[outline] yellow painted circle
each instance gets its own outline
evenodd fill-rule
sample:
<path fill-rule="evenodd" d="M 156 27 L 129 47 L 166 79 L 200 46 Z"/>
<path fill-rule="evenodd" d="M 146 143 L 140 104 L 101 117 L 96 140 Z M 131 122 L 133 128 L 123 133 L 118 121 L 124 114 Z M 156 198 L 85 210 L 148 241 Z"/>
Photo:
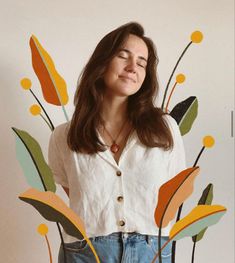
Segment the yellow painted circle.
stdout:
<path fill-rule="evenodd" d="M 212 136 L 208 135 L 209 136 L 205 136 L 203 139 L 203 145 L 208 148 L 213 147 L 213 146 L 215 142 L 214 138 Z"/>
<path fill-rule="evenodd" d="M 31 88 L 32 84 L 30 79 L 26 78 L 23 78 L 20 83 L 23 89 L 27 90 Z"/>
<path fill-rule="evenodd" d="M 41 235 L 45 236 L 48 232 L 48 228 L 46 224 L 40 224 L 37 229 L 38 233 Z"/>
<path fill-rule="evenodd" d="M 178 74 L 176 77 L 176 82 L 179 83 L 183 83 L 185 80 L 185 75 L 183 74 Z"/>
<path fill-rule="evenodd" d="M 191 35 L 191 39 L 193 43 L 200 43 L 201 42 L 203 38 L 203 34 L 199 31 L 194 31 Z"/>
<path fill-rule="evenodd" d="M 35 116 L 40 114 L 41 112 L 41 107 L 39 105 L 35 104 L 31 106 L 30 109 L 29 108 L 31 114 Z"/>

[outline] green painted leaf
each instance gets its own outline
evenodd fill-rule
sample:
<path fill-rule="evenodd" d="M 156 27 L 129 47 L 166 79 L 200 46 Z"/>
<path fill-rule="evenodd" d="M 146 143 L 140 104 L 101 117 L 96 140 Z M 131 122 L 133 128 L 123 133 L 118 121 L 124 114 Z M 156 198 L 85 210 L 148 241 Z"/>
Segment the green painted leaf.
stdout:
<path fill-rule="evenodd" d="M 191 237 L 198 234 L 199 232 L 208 227 L 212 225 L 217 223 L 226 212 L 226 208 L 224 206 L 218 205 L 198 205 L 186 216 L 180 220 L 175 223 L 172 228 L 169 235 L 171 240 L 178 240 L 183 238 L 187 236 Z"/>
<path fill-rule="evenodd" d="M 190 130 L 197 116 L 198 112 L 198 101 L 196 97 L 194 96 L 192 96 L 177 104 L 170 113 L 171 116 L 175 119 L 179 126 L 180 131 L 182 136 L 188 133 Z"/>
<path fill-rule="evenodd" d="M 39 190 L 48 190 L 54 192 L 56 191 L 56 188 L 51 170 L 47 164 L 43 156 L 40 146 L 36 140 L 25 131 L 16 128 L 12 128 L 15 133 L 16 137 L 16 154 L 17 158 L 20 163 L 24 173 L 26 179 L 29 185 Z"/>
<path fill-rule="evenodd" d="M 213 184 L 210 183 L 204 190 L 200 199 L 198 203 L 200 205 L 205 205 L 203 204 L 210 205 L 211 205 L 213 198 Z M 192 237 L 193 242 L 197 242 L 201 240 L 203 237 L 207 229 L 206 227 L 205 229 L 204 229 L 196 235 Z"/>

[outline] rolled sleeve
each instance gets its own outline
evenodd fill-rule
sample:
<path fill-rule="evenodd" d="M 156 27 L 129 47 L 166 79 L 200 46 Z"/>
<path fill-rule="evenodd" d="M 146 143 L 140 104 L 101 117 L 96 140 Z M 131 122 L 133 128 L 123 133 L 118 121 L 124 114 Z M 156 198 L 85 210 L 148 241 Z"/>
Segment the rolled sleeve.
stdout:
<path fill-rule="evenodd" d="M 51 135 L 50 138 L 48 152 L 48 162 L 53 174 L 54 179 L 56 183 L 68 188 L 69 186 L 68 181 L 65 170 L 64 165 L 64 161 L 60 153 L 63 149 L 59 149 L 58 144 L 57 146 L 57 141 L 59 138 L 59 134 L 57 134 L 57 130 L 55 129 Z"/>
<path fill-rule="evenodd" d="M 173 138 L 174 145 L 172 150 L 171 150 L 169 162 L 169 174 L 170 178 L 174 177 L 175 176 L 180 172 L 185 169 L 186 169 L 186 164 L 185 151 L 182 137 L 180 132 L 179 127 L 175 120 L 170 116 L 169 115 L 167 116 L 169 127 L 170 127 Z"/>

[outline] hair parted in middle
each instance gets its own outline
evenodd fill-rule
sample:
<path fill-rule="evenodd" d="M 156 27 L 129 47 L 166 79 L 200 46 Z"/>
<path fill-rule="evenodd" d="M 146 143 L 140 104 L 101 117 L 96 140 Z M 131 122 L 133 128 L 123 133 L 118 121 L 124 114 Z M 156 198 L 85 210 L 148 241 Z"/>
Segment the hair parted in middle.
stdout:
<path fill-rule="evenodd" d="M 104 36 L 98 44 L 95 49 L 83 71 L 79 80 L 76 92 L 74 99 L 75 109 L 69 128 L 67 139 L 68 146 L 73 151 L 91 154 L 106 150 L 105 146 L 98 138 L 97 128 L 102 122 L 100 114 L 101 111 L 105 85 L 103 80 L 104 74 L 110 62 L 118 52 L 130 34 L 132 34 L 142 39 L 145 43 L 148 49 L 148 56 L 145 79 L 140 89 L 135 94 L 128 96 L 127 115 L 132 126 L 136 131 L 140 142 L 148 147 L 159 147 L 167 150 L 173 147 L 173 139 L 169 127 L 163 117 L 164 113 L 161 109 L 155 107 L 154 102 L 158 94 L 159 88 L 156 74 L 158 59 L 155 46 L 151 39 L 145 36 L 143 27 L 139 23 L 131 22 L 121 26 Z"/>

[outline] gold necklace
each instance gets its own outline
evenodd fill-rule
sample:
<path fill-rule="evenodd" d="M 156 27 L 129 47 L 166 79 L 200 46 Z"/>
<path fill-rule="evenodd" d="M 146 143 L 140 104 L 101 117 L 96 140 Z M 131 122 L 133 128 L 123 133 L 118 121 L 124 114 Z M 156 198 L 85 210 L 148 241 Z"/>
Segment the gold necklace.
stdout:
<path fill-rule="evenodd" d="M 120 149 L 120 145 L 119 145 L 116 143 L 119 136 L 124 128 L 126 123 L 127 123 L 127 119 L 123 124 L 118 134 L 115 139 L 114 139 L 104 125 L 103 126 L 104 129 L 108 135 L 111 138 L 112 142 L 112 146 L 111 144 L 110 149 L 113 153 L 117 153 Z"/>

